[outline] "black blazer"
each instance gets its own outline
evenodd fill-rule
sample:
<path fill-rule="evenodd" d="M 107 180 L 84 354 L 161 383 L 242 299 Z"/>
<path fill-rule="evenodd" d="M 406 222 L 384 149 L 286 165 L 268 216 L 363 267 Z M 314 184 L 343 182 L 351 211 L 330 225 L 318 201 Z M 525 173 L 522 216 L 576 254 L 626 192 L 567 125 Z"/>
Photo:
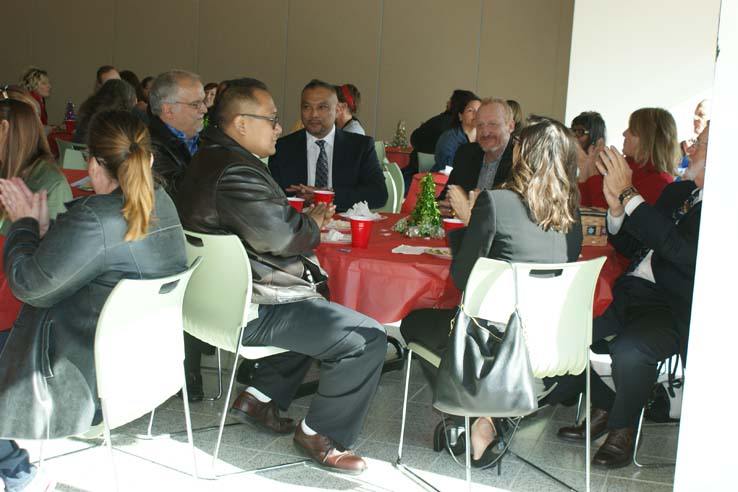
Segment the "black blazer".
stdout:
<path fill-rule="evenodd" d="M 180 183 L 191 160 L 191 156 L 184 142 L 178 139 L 165 125 L 158 116 L 152 116 L 149 126 L 152 148 L 154 156 L 153 170 L 158 179 L 164 186 L 170 196 L 174 196 L 179 189 Z"/>
<path fill-rule="evenodd" d="M 691 308 L 702 201 L 693 206 L 677 225 L 672 218 L 673 211 L 682 207 L 685 201 L 696 187 L 693 181 L 681 181 L 667 185 L 653 207 L 645 202 L 638 206 L 625 220 L 618 234 L 610 236 L 610 241 L 619 252 L 633 259 L 642 247 L 653 249 L 651 264 L 657 287 L 663 292 L 665 303 L 673 308 L 682 340 L 686 340 Z"/>
<path fill-rule="evenodd" d="M 446 185 L 439 196 L 439 200 L 445 199 L 449 185 L 458 185 L 468 192 L 476 188 L 484 158 L 484 152 L 477 143 L 469 143 L 460 146 L 457 151 L 454 157 L 454 165 Z M 512 168 L 512 151 L 514 143 L 511 137 L 504 151 L 494 180 L 493 187 L 497 187 L 509 179 Z"/>
<path fill-rule="evenodd" d="M 338 211 L 345 211 L 358 201 L 367 201 L 371 209 L 385 206 L 388 196 L 383 173 L 374 146 L 374 140 L 370 137 L 343 131 L 336 127 L 335 134 L 332 170 L 332 182 L 335 193 L 334 202 Z M 297 184 L 307 184 L 308 180 L 307 174 L 306 131 L 304 129 L 281 138 L 277 141 L 275 154 L 269 158 L 269 169 L 275 181 L 284 189 Z"/>

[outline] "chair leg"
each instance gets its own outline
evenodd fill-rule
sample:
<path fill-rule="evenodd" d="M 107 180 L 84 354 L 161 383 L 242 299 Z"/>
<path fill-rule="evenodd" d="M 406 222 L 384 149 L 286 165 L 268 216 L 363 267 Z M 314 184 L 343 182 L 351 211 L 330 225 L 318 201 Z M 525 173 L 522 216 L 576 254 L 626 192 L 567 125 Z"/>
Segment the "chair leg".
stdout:
<path fill-rule="evenodd" d="M 645 407 L 644 407 L 641 412 L 638 425 L 633 454 L 633 462 L 637 467 L 642 468 L 644 465 L 638 462 L 637 457 L 638 447 L 640 440 L 641 436 L 644 417 Z"/>
<path fill-rule="evenodd" d="M 214 450 L 212 463 L 211 467 L 213 476 L 217 476 L 215 469 L 217 463 L 220 445 L 230 402 L 232 392 L 235 381 L 238 359 L 239 359 L 238 352 L 238 348 L 243 338 L 244 327 L 239 331 L 238 344 L 235 350 L 234 358 L 234 362 L 231 374 L 230 380 L 219 427 L 215 450 Z"/>
<path fill-rule="evenodd" d="M 218 373 L 218 386 L 219 390 L 216 396 L 212 396 L 204 397 L 203 400 L 208 401 L 215 401 L 219 400 L 222 396 L 223 392 L 223 385 L 222 383 L 223 375 L 221 357 L 221 353 L 220 348 L 216 348 L 217 365 Z M 238 357 L 235 358 L 238 359 Z"/>
<path fill-rule="evenodd" d="M 580 393 L 578 399 L 575 418 L 574 425 L 579 425 L 581 417 L 581 412 L 583 400 L 584 393 Z"/>
<path fill-rule="evenodd" d="M 188 441 L 191 450 L 193 462 L 192 476 L 196 479 L 198 478 L 197 463 L 195 451 L 189 404 L 186 385 L 186 374 L 184 374 L 182 390 L 183 398 L 182 397 Z M 152 411 L 151 418 L 151 422 L 149 428 L 149 435 L 151 435 L 151 424 L 153 421 L 154 411 Z"/>
<path fill-rule="evenodd" d="M 464 416 L 464 421 L 466 437 L 465 442 L 466 449 L 465 450 L 465 467 L 467 487 L 469 492 L 471 492 L 472 488 L 471 471 L 471 441 L 470 424 L 470 420 L 468 416 Z"/>
<path fill-rule="evenodd" d="M 113 490 L 119 491 L 119 487 L 112 444 L 111 433 L 110 428 L 108 424 L 107 409 L 106 401 L 102 398 L 101 402 L 103 414 L 105 442 L 109 451 L 112 475 L 114 487 Z"/>
<path fill-rule="evenodd" d="M 156 409 L 152 409 L 146 437 L 149 439 L 153 439 L 154 438 L 152 432 L 155 413 Z M 186 401 L 187 397 L 186 388 L 184 388 L 183 391 L 183 401 Z"/>
<path fill-rule="evenodd" d="M 590 368 L 589 351 L 587 351 L 586 381 L 585 402 L 585 408 L 586 430 L 585 439 L 586 443 L 585 447 L 586 451 L 585 460 L 585 488 L 586 492 L 590 492 L 591 483 L 591 417 L 590 384 Z"/>
<path fill-rule="evenodd" d="M 402 417 L 401 430 L 399 442 L 398 453 L 396 464 L 401 465 L 403 442 L 404 438 L 404 434 L 406 419 L 406 415 L 408 396 L 409 383 L 411 367 L 412 355 L 412 351 L 408 349 L 406 358 L 407 362 L 405 384 L 403 403 Z"/>

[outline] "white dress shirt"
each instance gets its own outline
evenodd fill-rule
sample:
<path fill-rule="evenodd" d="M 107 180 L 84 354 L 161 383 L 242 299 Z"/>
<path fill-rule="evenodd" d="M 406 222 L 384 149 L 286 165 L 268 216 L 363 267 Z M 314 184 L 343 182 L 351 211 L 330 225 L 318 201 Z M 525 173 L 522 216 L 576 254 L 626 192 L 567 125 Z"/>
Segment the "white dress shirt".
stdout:
<path fill-rule="evenodd" d="M 318 139 L 306 131 L 307 169 L 307 186 L 315 186 L 315 179 L 318 156 L 320 152 L 320 148 L 316 142 Z M 326 142 L 324 147 L 327 156 L 328 168 L 328 178 L 327 187 L 332 189 L 332 167 L 335 136 L 335 124 L 327 136 L 321 139 Z"/>

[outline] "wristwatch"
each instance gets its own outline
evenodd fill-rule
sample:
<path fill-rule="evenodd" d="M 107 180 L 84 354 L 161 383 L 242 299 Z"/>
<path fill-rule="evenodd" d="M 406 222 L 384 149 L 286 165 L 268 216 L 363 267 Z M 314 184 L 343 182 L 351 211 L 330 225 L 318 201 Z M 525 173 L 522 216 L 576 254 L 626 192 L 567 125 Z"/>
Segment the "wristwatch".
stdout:
<path fill-rule="evenodd" d="M 633 186 L 627 188 L 619 195 L 618 199 L 621 204 L 624 204 L 625 201 L 631 197 L 638 194 L 638 192 Z"/>

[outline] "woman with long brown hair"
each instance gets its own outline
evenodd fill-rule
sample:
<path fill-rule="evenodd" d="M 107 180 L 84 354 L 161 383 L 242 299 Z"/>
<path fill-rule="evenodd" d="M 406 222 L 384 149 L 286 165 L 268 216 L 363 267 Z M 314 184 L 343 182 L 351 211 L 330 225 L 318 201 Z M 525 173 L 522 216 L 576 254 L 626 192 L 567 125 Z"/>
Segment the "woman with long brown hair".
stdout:
<path fill-rule="evenodd" d="M 451 205 L 457 216 L 467 227 L 451 231 L 448 238 L 453 257 L 450 272 L 456 286 L 463 291 L 475 263 L 481 257 L 499 259 L 514 262 L 560 263 L 577 261 L 581 249 L 582 233 L 578 212 L 579 198 L 576 177 L 576 141 L 570 131 L 557 120 L 538 118 L 522 129 L 514 144 L 511 179 L 499 189 L 467 194 L 461 187 L 451 186 L 448 194 Z M 412 312 L 402 321 L 401 332 L 406 342 L 417 341 L 441 356 L 448 342 L 449 324 L 456 310 L 425 309 Z M 486 466 L 496 458 L 496 430 L 490 418 L 478 418 L 472 427 L 473 466 Z M 431 384 L 435 383 L 435 368 L 422 366 Z"/>
<path fill-rule="evenodd" d="M 667 185 L 672 182 L 682 157 L 677 136 L 676 124 L 673 117 L 667 110 L 660 108 L 640 108 L 630 115 L 628 128 L 623 132 L 623 153 L 632 172 L 633 183 L 648 204 L 653 205 Z M 592 206 L 608 208 L 603 191 L 603 177 L 598 172 L 580 184 L 582 206 Z"/>
<path fill-rule="evenodd" d="M 14 324 L 0 358 L 0 406 L 3 410 L 0 434 L 34 439 L 78 434 L 87 430 L 99 416 L 93 352 L 96 324 L 104 303 L 120 279 L 158 278 L 186 270 L 184 236 L 175 207 L 163 188 L 154 188 L 151 170 L 152 155 L 148 130 L 142 122 L 128 111 L 101 112 L 93 118 L 89 128 L 88 171 L 96 194 L 75 200 L 67 211 L 50 224 L 46 207 L 47 194 L 31 192 L 18 177 L 0 180 L 0 200 L 13 224 L 8 232 L 4 252 L 5 268 L 12 291 L 25 305 Z M 38 356 L 29 350 L 29 344 L 41 333 L 48 333 L 47 351 L 41 357 L 52 370 L 63 368 L 62 374 L 80 375 L 59 382 L 64 388 L 63 398 L 50 387 L 39 387 Z"/>

